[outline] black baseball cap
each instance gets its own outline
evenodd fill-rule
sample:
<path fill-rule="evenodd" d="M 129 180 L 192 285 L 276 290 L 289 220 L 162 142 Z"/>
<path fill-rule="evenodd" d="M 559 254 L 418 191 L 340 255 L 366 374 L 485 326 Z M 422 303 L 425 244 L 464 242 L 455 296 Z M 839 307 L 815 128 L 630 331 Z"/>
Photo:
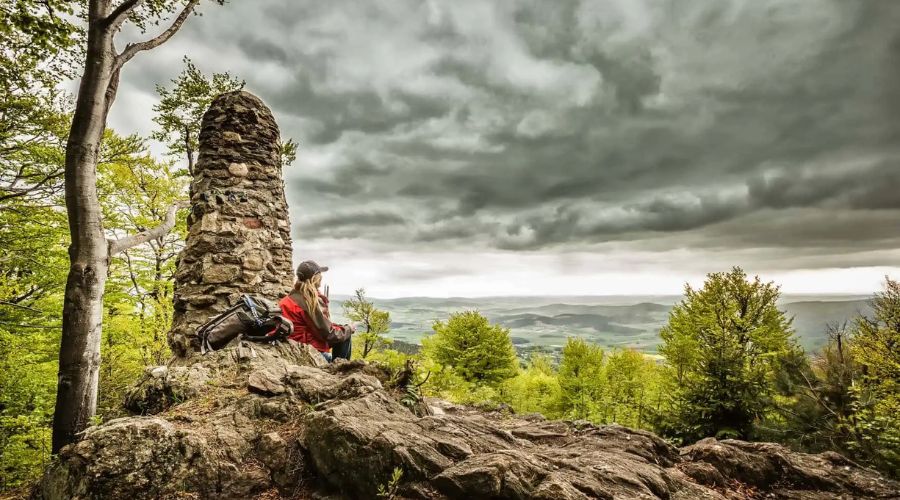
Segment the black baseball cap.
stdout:
<path fill-rule="evenodd" d="M 319 266 L 316 262 L 309 260 L 300 263 L 296 271 L 297 277 L 302 281 L 308 280 L 318 273 L 324 272 L 330 269 L 326 266 Z"/>

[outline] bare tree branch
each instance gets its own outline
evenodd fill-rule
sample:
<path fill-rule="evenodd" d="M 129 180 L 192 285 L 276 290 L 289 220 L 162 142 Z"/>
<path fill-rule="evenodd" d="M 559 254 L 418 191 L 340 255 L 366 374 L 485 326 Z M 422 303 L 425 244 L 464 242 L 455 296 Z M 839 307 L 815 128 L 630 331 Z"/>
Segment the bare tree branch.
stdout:
<path fill-rule="evenodd" d="M 50 181 L 58 178 L 64 175 L 64 170 L 60 170 L 55 172 L 48 174 L 42 179 L 33 185 L 26 188 L 16 188 L 11 186 L 5 187 L 0 187 L 0 191 L 6 191 L 10 193 L 0 195 L 0 201 L 6 201 L 6 200 L 27 195 L 41 188 Z"/>
<path fill-rule="evenodd" d="M 18 304 L 32 296 L 37 292 L 40 291 L 40 288 L 34 285 L 29 286 L 29 290 L 22 294 L 14 297 L 8 297 L 8 300 L 3 302 L 19 305 Z M 29 261 L 34 262 L 33 259 L 28 259 Z"/>
<path fill-rule="evenodd" d="M 125 0 L 105 18 L 102 21 L 106 28 L 115 30 L 119 27 L 133 10 L 145 1 L 143 0 Z"/>
<path fill-rule="evenodd" d="M 44 312 L 40 310 L 27 306 L 22 305 L 14 302 L 11 302 L 0 300 L 0 305 L 5 305 L 23 309 L 39 313 L 44 314 Z"/>
<path fill-rule="evenodd" d="M 806 384 L 808 389 L 808 393 L 802 394 L 817 402 L 821 408 L 827 411 L 836 418 L 840 418 L 827 404 L 820 399 L 817 392 L 815 388 L 809 379 L 806 375 L 801 368 L 798 372 L 804 380 Z"/>
<path fill-rule="evenodd" d="M 45 7 L 46 9 L 48 14 L 54 21 L 56 20 L 56 16 L 54 11 L 48 0 L 44 0 L 41 2 Z"/>
<path fill-rule="evenodd" d="M 175 226 L 177 209 L 189 206 L 186 201 L 177 202 L 170 206 L 163 222 L 155 227 L 138 233 L 114 240 L 108 240 L 109 248 L 109 255 L 111 256 L 133 247 L 147 242 L 165 235 Z"/>
<path fill-rule="evenodd" d="M 12 322 L 0 321 L 0 324 L 4 325 L 18 328 L 41 329 L 51 329 L 55 330 L 61 328 L 61 326 L 37 325 L 27 324 L 23 324 Z"/>
<path fill-rule="evenodd" d="M 185 6 L 168 28 L 155 38 L 142 42 L 128 44 L 122 52 L 116 58 L 115 67 L 120 68 L 139 52 L 152 49 L 164 43 L 178 31 L 194 8 L 198 4 L 199 0 L 190 0 Z"/>
<path fill-rule="evenodd" d="M 126 265 L 128 270 L 129 276 L 133 286 L 135 294 L 143 308 L 143 294 L 139 285 L 137 281 L 136 273 L 135 273 L 131 257 L 126 249 L 123 253 L 125 257 Z"/>

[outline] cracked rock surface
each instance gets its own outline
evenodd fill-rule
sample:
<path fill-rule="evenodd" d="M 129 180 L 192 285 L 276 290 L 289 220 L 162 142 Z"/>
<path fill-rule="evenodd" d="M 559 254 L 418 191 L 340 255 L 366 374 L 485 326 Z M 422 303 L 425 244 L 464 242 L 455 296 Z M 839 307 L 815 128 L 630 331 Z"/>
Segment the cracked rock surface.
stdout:
<path fill-rule="evenodd" d="M 404 498 L 529 498 L 562 499 L 603 498 L 687 499 L 758 498 L 810 499 L 831 498 L 898 498 L 899 485 L 834 453 L 802 454 L 775 444 L 707 439 L 679 450 L 650 432 L 621 427 L 550 421 L 536 415 L 516 416 L 429 400 L 432 414 L 420 417 L 399 402 L 400 394 L 391 389 L 385 369 L 359 362 L 325 365 L 321 357 L 304 345 L 288 342 L 272 346 L 242 343 L 171 366 L 150 368 L 129 396 L 131 405 L 144 413 L 89 428 L 81 441 L 62 450 L 59 461 L 49 469 L 34 496 L 43 499 L 116 498 L 374 498 L 396 467 L 404 471 L 399 495 Z"/>

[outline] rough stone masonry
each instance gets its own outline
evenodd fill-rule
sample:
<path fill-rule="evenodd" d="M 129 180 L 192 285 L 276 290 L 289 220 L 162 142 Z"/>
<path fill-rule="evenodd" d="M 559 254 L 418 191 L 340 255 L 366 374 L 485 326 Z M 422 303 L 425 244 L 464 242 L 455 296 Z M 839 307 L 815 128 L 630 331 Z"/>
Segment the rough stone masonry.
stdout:
<path fill-rule="evenodd" d="M 293 281 L 290 227 L 282 174 L 280 134 L 270 109 L 258 98 L 244 90 L 218 95 L 203 118 L 199 138 L 199 158 L 193 174 L 191 204 L 186 245 L 180 256 L 175 277 L 174 318 L 168 341 L 175 355 L 186 356 L 200 349 L 194 333 L 207 319 L 234 304 L 243 292 L 276 300 L 289 291 Z"/>

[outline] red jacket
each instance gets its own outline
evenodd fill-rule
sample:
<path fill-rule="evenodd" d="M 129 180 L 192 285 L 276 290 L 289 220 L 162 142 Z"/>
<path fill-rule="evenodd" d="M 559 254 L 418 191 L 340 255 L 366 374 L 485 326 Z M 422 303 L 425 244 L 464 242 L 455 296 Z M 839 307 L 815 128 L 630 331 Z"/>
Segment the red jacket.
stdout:
<path fill-rule="evenodd" d="M 311 345 L 320 352 L 330 352 L 329 339 L 332 343 L 336 341 L 345 340 L 349 335 L 344 326 L 331 324 L 328 298 L 319 293 L 319 307 L 316 312 L 315 317 L 311 317 L 303 307 L 289 295 L 284 297 L 279 304 L 283 316 L 293 322 L 294 332 L 288 337 L 298 342 Z"/>

